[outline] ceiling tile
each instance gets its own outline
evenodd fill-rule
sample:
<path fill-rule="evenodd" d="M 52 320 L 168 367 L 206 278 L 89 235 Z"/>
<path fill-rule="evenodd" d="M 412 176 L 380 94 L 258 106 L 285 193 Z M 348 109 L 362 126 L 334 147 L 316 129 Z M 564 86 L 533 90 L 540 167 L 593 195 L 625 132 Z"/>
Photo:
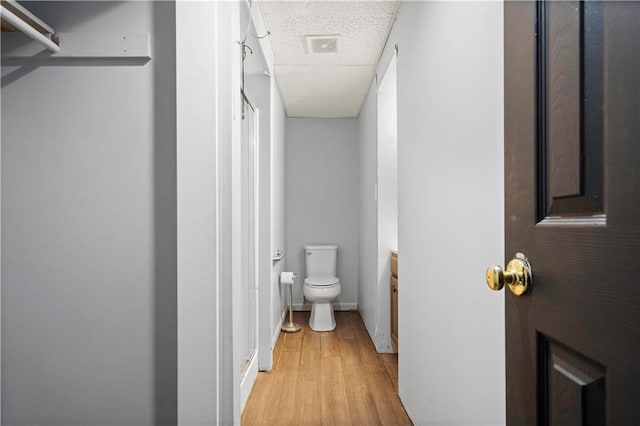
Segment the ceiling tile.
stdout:
<path fill-rule="evenodd" d="M 330 18 L 316 18 L 306 17 L 302 20 L 294 24 L 288 22 L 275 23 L 281 30 L 277 31 L 272 30 L 272 45 L 277 46 L 274 50 L 274 62 L 278 64 L 340 64 L 375 65 L 386 40 L 389 23 L 389 18 L 353 16 L 349 17 L 331 18 L 331 24 L 322 22 Z M 338 52 L 331 54 L 308 54 L 306 50 L 305 35 L 322 35 L 324 34 L 339 34 L 338 41 Z"/>
<path fill-rule="evenodd" d="M 300 65 L 275 65 L 276 77 L 282 96 L 335 96 L 339 97 L 360 96 L 366 94 L 375 72 L 375 66 L 322 66 Z"/>
<path fill-rule="evenodd" d="M 400 5 L 400 1 L 317 1 L 313 0 L 297 1 L 275 1 L 263 0 L 258 2 L 267 28 L 271 32 L 270 40 L 273 50 L 276 76 L 288 115 L 312 116 L 312 111 L 319 116 L 335 116 L 339 112 L 354 117 L 353 108 L 359 109 L 368 89 L 381 53 Z M 307 54 L 305 35 L 331 35 L 338 34 L 337 53 Z M 335 97 L 336 101 L 331 101 L 330 97 Z"/>

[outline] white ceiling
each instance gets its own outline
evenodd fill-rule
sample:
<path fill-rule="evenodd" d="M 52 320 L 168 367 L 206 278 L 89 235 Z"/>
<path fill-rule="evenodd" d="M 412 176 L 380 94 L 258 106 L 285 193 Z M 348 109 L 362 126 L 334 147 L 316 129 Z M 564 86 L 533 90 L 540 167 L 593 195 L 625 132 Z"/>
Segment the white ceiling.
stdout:
<path fill-rule="evenodd" d="M 288 117 L 357 117 L 369 87 L 381 53 L 399 7 L 399 0 L 393 1 L 362 0 L 358 1 L 319 1 L 313 0 L 281 1 L 260 0 L 259 4 L 266 27 L 270 32 L 270 42 L 273 50 L 275 74 Z M 339 35 L 337 53 L 307 54 L 305 35 Z"/>

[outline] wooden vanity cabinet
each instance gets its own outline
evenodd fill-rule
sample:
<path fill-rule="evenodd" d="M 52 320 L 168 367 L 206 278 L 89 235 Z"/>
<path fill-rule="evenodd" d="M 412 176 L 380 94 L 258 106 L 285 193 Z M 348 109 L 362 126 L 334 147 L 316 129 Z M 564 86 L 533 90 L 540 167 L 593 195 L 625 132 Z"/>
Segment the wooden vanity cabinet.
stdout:
<path fill-rule="evenodd" d="M 392 251 L 391 256 L 391 275 L 390 279 L 391 321 L 391 339 L 394 354 L 398 352 L 398 256 L 396 251 Z"/>

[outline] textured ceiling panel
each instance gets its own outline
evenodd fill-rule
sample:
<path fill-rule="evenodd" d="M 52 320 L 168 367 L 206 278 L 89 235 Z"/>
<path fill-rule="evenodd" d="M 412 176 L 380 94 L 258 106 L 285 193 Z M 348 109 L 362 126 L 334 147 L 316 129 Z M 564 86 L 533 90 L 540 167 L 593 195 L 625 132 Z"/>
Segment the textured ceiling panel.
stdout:
<path fill-rule="evenodd" d="M 275 65 L 275 71 L 280 91 L 285 98 L 289 96 L 333 96 L 340 97 L 361 96 L 367 93 L 371 76 L 375 71 L 375 66 L 337 66 L 287 65 Z"/>
<path fill-rule="evenodd" d="M 355 17 L 325 18 L 318 18 L 306 17 L 302 19 L 290 20 L 278 19 L 275 24 L 284 31 L 271 34 L 274 47 L 274 63 L 323 64 L 347 64 L 370 65 L 377 60 L 386 39 L 389 22 L 389 18 L 371 17 L 359 18 Z M 338 41 L 338 51 L 334 56 L 306 54 L 304 35 L 321 35 L 323 34 L 340 34 Z"/>
<path fill-rule="evenodd" d="M 309 111 L 306 116 L 336 116 L 334 111 L 323 111 L 322 108 L 333 108 L 336 103 L 325 101 L 330 96 L 340 97 L 341 101 L 354 97 L 347 105 L 361 105 L 373 76 L 378 61 L 399 6 L 399 1 L 317 1 L 313 0 L 283 1 L 261 0 L 259 4 L 267 28 L 271 33 L 270 39 L 273 50 L 276 67 L 275 73 L 289 115 L 294 116 L 288 106 L 287 97 L 300 97 L 315 96 L 321 90 L 324 107 L 314 106 L 305 101 L 303 106 L 295 102 L 296 114 L 304 114 L 305 107 Z M 336 53 L 309 54 L 306 45 L 305 35 L 338 35 Z"/>

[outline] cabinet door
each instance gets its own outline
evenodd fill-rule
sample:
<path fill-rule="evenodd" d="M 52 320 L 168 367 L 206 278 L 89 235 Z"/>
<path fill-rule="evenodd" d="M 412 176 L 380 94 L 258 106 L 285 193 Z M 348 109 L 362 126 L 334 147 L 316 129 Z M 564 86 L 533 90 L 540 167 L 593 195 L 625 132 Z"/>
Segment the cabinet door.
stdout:
<path fill-rule="evenodd" d="M 398 344 L 398 282 L 397 277 L 391 276 L 391 338 L 394 352 L 397 352 Z"/>

